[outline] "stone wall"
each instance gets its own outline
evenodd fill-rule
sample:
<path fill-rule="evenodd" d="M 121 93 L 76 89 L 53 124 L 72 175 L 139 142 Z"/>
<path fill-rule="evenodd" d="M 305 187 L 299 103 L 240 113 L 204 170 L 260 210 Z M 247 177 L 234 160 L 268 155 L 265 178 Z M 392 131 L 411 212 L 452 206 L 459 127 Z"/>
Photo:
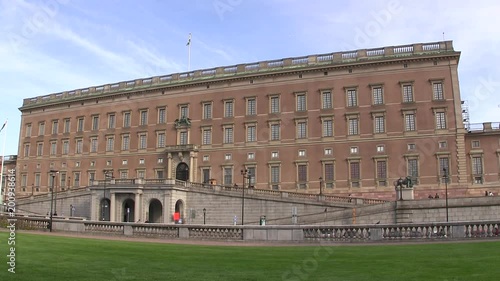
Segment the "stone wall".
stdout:
<path fill-rule="evenodd" d="M 451 222 L 455 221 L 488 220 L 495 220 L 500 218 L 500 197 L 496 196 L 489 197 L 483 196 L 478 197 L 460 198 L 448 198 L 448 220 Z M 399 223 L 416 223 L 439 222 L 446 222 L 446 198 L 441 198 L 439 199 L 431 199 L 408 201 L 398 201 L 396 207 L 396 213 L 404 213 L 408 215 L 408 220 L 396 222 Z"/>
<path fill-rule="evenodd" d="M 53 210 L 60 216 L 70 216 L 70 206 L 75 206 L 73 216 L 78 217 L 90 218 L 91 212 L 91 193 L 86 189 L 81 189 L 79 190 L 72 190 L 54 193 L 54 201 Z M 51 193 L 39 195 L 16 200 L 16 212 L 19 213 L 41 215 L 46 215 L 50 213 L 51 203 Z"/>

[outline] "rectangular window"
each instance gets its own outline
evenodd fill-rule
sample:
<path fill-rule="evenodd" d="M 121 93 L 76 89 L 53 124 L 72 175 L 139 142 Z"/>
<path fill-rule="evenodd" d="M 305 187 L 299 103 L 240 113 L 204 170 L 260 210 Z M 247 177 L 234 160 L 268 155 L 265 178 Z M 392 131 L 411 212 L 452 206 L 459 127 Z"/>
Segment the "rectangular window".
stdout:
<path fill-rule="evenodd" d="M 278 96 L 271 96 L 270 99 L 270 113 L 279 113 L 280 111 L 280 97 Z"/>
<path fill-rule="evenodd" d="M 373 105 L 380 105 L 384 103 L 383 96 L 383 91 L 382 87 L 373 87 L 372 89 L 372 93 Z"/>
<path fill-rule="evenodd" d="M 418 159 L 408 159 L 407 161 L 408 169 L 407 173 L 412 179 L 415 185 L 418 181 L 419 174 L 418 163 Z"/>
<path fill-rule="evenodd" d="M 233 117 L 234 115 L 234 105 L 232 100 L 230 101 L 225 101 L 224 104 L 224 117 L 229 118 Z"/>
<path fill-rule="evenodd" d="M 95 180 L 95 172 L 89 172 L 88 175 L 89 185 L 92 185 L 94 180 Z"/>
<path fill-rule="evenodd" d="M 39 122 L 39 134 L 37 135 L 41 135 L 40 136 L 45 134 L 45 122 Z"/>
<path fill-rule="evenodd" d="M 203 168 L 202 171 L 202 182 L 205 183 L 205 184 L 210 182 L 210 169 L 208 168 Z"/>
<path fill-rule="evenodd" d="M 127 179 L 128 177 L 128 172 L 127 170 L 124 170 L 120 171 L 120 178 L 123 179 Z"/>
<path fill-rule="evenodd" d="M 270 169 L 270 180 L 271 186 L 273 190 L 277 190 L 279 189 L 280 177 L 280 166 L 271 166 Z"/>
<path fill-rule="evenodd" d="M 381 160 L 376 162 L 377 166 L 376 165 L 377 171 L 377 184 L 380 186 L 386 186 L 387 184 L 387 163 L 385 160 Z"/>
<path fill-rule="evenodd" d="M 32 127 L 31 122 L 30 124 L 26 124 L 26 129 L 25 136 L 27 137 L 31 137 L 32 133 Z"/>
<path fill-rule="evenodd" d="M 106 142 L 106 151 L 109 152 L 113 151 L 114 149 L 114 137 L 107 137 Z"/>
<path fill-rule="evenodd" d="M 472 157 L 472 171 L 474 175 L 482 175 L 483 173 L 482 157 Z"/>
<path fill-rule="evenodd" d="M 43 144 L 44 143 L 40 142 L 38 143 L 37 144 L 37 156 L 42 156 L 43 154 Z"/>
<path fill-rule="evenodd" d="M 92 116 L 92 130 L 94 130 L 94 131 L 99 129 L 99 116 Z"/>
<path fill-rule="evenodd" d="M 233 128 L 231 127 L 225 127 L 224 130 L 224 143 L 227 144 L 233 143 Z"/>
<path fill-rule="evenodd" d="M 280 124 L 271 124 L 271 140 L 273 141 L 280 140 Z"/>
<path fill-rule="evenodd" d="M 148 110 L 140 110 L 140 126 L 144 126 L 148 124 Z"/>
<path fill-rule="evenodd" d="M 57 120 L 53 120 L 55 121 L 52 121 L 52 134 L 57 134 L 58 132 L 58 124 L 59 124 Z"/>
<path fill-rule="evenodd" d="M 414 101 L 413 92 L 413 85 L 409 84 L 407 85 L 403 85 L 403 102 L 406 103 L 412 102 Z"/>
<path fill-rule="evenodd" d="M 211 144 L 212 132 L 211 128 L 204 128 L 203 131 L 203 135 L 202 144 L 205 145 L 209 145 Z"/>
<path fill-rule="evenodd" d="M 442 82 L 436 82 L 432 84 L 433 88 L 433 96 L 434 100 L 444 100 L 444 97 L 443 86 Z"/>
<path fill-rule="evenodd" d="M 66 173 L 61 173 L 60 176 L 60 185 L 62 188 L 66 187 Z"/>
<path fill-rule="evenodd" d="M 139 145 L 138 149 L 146 149 L 147 147 L 147 135 L 145 134 L 140 134 L 139 137 Z"/>
<path fill-rule="evenodd" d="M 81 139 L 77 139 L 76 142 L 75 147 L 76 145 L 75 149 L 75 153 L 78 154 L 84 153 L 83 152 L 83 140 Z"/>
<path fill-rule="evenodd" d="M 189 118 L 189 110 L 188 105 L 181 105 L 180 107 L 179 105 L 180 117 L 181 118 Z"/>
<path fill-rule="evenodd" d="M 329 109 L 333 108 L 332 98 L 332 94 L 331 91 L 326 91 L 322 92 L 322 109 Z"/>
<path fill-rule="evenodd" d="M 50 155 L 56 155 L 57 149 L 57 142 L 55 141 L 53 141 L 51 142 Z"/>
<path fill-rule="evenodd" d="M 124 112 L 123 115 L 123 127 L 125 128 L 129 128 L 131 125 L 131 112 Z"/>
<path fill-rule="evenodd" d="M 161 132 L 157 133 L 157 148 L 161 148 L 165 147 L 165 144 L 166 136 L 164 132 Z"/>
<path fill-rule="evenodd" d="M 445 112 L 437 112 L 435 113 L 436 119 L 436 129 L 440 130 L 441 129 L 446 129 L 446 119 Z"/>
<path fill-rule="evenodd" d="M 347 107 L 354 107 L 358 106 L 357 97 L 357 90 L 355 89 L 348 89 L 347 92 Z"/>
<path fill-rule="evenodd" d="M 128 135 L 122 135 L 122 150 L 129 150 L 130 144 L 130 136 Z"/>
<path fill-rule="evenodd" d="M 24 157 L 29 157 L 30 155 L 30 144 L 25 144 L 24 147 Z"/>
<path fill-rule="evenodd" d="M 442 157 L 440 158 L 439 159 L 439 171 L 440 179 L 441 183 L 446 183 L 446 177 L 444 176 L 448 176 L 450 172 L 449 167 L 449 158 L 447 157 Z M 446 174 L 445 172 L 446 169 Z"/>
<path fill-rule="evenodd" d="M 21 186 L 25 187 L 26 185 L 27 187 L 27 176 L 26 174 L 22 174 L 21 177 Z"/>
<path fill-rule="evenodd" d="M 349 128 L 348 133 L 350 135 L 358 135 L 359 133 L 359 119 L 357 118 L 349 118 L 348 120 L 348 124 Z"/>
<path fill-rule="evenodd" d="M 351 186 L 354 187 L 359 187 L 360 185 L 360 163 L 358 162 L 350 162 L 350 176 Z"/>
<path fill-rule="evenodd" d="M 297 125 L 297 138 L 299 139 L 303 139 L 307 138 L 307 122 L 298 122 Z"/>
<path fill-rule="evenodd" d="M 69 152 L 69 140 L 63 140 L 62 143 L 62 153 L 63 155 L 67 155 Z"/>
<path fill-rule="evenodd" d="M 77 121 L 77 132 L 83 132 L 84 130 L 84 118 L 82 117 L 80 118 L 78 118 Z"/>
<path fill-rule="evenodd" d="M 36 173 L 35 176 L 35 181 L 34 185 L 37 187 L 39 187 L 41 182 L 41 175 L 38 173 Z"/>
<path fill-rule="evenodd" d="M 98 146 L 98 141 L 97 137 L 94 137 L 90 139 L 90 152 L 94 153 L 97 152 Z"/>
<path fill-rule="evenodd" d="M 323 120 L 323 137 L 332 137 L 333 135 L 333 120 L 329 119 L 327 120 Z"/>
<path fill-rule="evenodd" d="M 478 156 L 474 156 L 473 158 L 472 156 L 472 164 L 473 182 L 476 184 L 483 184 L 483 166 L 482 157 Z"/>
<path fill-rule="evenodd" d="M 385 116 L 375 116 L 374 120 L 375 124 L 375 132 L 376 134 L 381 133 L 385 133 Z"/>
<path fill-rule="evenodd" d="M 405 131 L 416 131 L 416 125 L 415 118 L 415 114 L 411 113 L 409 113 L 404 115 L 405 121 Z"/>
<path fill-rule="evenodd" d="M 115 128 L 116 124 L 116 118 L 115 114 L 109 114 L 108 117 L 108 128 L 111 129 Z"/>
<path fill-rule="evenodd" d="M 75 187 L 79 187 L 80 185 L 80 172 L 75 172 L 73 175 L 73 180 L 74 178 L 73 185 Z"/>
<path fill-rule="evenodd" d="M 297 166 L 298 178 L 298 187 L 301 188 L 305 188 L 308 186 L 306 185 L 307 179 L 307 165 L 299 165 Z"/>
<path fill-rule="evenodd" d="M 162 107 L 164 108 L 158 108 L 158 120 L 157 118 L 158 124 L 162 124 L 166 123 L 166 108 Z"/>
<path fill-rule="evenodd" d="M 254 187 L 254 186 L 256 182 L 256 168 L 254 167 L 247 167 L 247 171 L 248 181 L 247 183 L 250 185 L 247 187 Z"/>
<path fill-rule="evenodd" d="M 257 114 L 256 109 L 256 99 L 254 98 L 250 98 L 246 100 L 247 104 L 247 115 L 255 115 Z"/>
<path fill-rule="evenodd" d="M 473 140 L 472 143 L 472 148 L 480 148 L 480 141 L 478 140 Z"/>
<path fill-rule="evenodd" d="M 162 179 L 166 178 L 164 176 L 164 171 L 162 170 L 156 170 L 155 175 L 157 179 Z"/>
<path fill-rule="evenodd" d="M 324 165 L 325 179 L 325 187 L 329 188 L 333 188 L 334 176 L 334 164 L 332 163 L 327 163 Z"/>
<path fill-rule="evenodd" d="M 305 111 L 307 110 L 306 101 L 306 95 L 304 94 L 297 94 L 296 97 L 296 111 Z"/>
<path fill-rule="evenodd" d="M 212 103 L 204 103 L 203 106 L 203 119 L 212 119 Z"/>
<path fill-rule="evenodd" d="M 187 145 L 188 143 L 188 132 L 186 131 L 181 131 L 179 134 L 179 144 L 182 145 Z"/>
<path fill-rule="evenodd" d="M 247 126 L 247 142 L 255 142 L 256 140 L 256 126 L 254 125 L 249 125 L 251 126 Z"/>
<path fill-rule="evenodd" d="M 70 131 L 70 120 L 71 119 L 67 118 L 65 119 L 64 120 L 64 133 L 69 133 Z"/>
<path fill-rule="evenodd" d="M 230 167 L 224 167 L 224 179 L 223 184 L 227 186 L 231 186 L 233 181 L 232 176 L 232 168 Z"/>

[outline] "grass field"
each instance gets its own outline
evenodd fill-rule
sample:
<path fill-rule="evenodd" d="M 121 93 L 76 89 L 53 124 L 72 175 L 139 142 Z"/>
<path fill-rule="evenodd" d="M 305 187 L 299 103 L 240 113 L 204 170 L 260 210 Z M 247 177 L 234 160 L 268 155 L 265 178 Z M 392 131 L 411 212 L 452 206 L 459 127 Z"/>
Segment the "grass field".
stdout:
<path fill-rule="evenodd" d="M 307 246 L 273 247 L 183 245 L 141 242 L 117 241 L 52 236 L 21 233 L 16 234 L 16 274 L 8 272 L 7 256 L 9 247 L 7 243 L 8 233 L 0 231 L 0 247 L 1 251 L 0 280 L 117 280 L 305 280 L 443 280 L 499 280 L 500 270 L 497 264 L 500 259 L 500 242 L 451 243 L 441 244 L 345 246 Z"/>

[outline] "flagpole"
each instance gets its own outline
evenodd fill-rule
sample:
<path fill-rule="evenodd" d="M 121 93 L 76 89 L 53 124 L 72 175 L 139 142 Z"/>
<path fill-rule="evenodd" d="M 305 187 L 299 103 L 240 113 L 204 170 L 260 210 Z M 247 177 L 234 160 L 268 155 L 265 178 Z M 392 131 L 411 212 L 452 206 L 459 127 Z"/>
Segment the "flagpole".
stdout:
<path fill-rule="evenodd" d="M 1 212 L 5 211 L 4 207 L 3 206 L 4 196 L 3 189 L 3 177 L 4 165 L 5 151 L 7 131 L 7 127 L 8 119 L 7 119 L 2 127 L 2 131 L 4 132 L 4 139 L 2 153 L 1 167 L 0 176 L 0 204 Z"/>
<path fill-rule="evenodd" d="M 191 41 L 191 33 L 189 33 L 189 37 L 187 45 L 188 45 L 188 73 L 190 70 L 190 57 Z"/>

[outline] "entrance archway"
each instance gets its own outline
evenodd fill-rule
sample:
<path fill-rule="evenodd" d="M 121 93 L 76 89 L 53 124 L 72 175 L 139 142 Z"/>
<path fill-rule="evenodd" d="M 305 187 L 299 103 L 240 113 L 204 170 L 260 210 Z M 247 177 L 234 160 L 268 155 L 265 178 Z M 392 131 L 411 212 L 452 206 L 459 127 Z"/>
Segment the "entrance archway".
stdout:
<path fill-rule="evenodd" d="M 135 203 L 133 199 L 126 199 L 123 204 L 123 222 L 134 222 L 135 220 Z"/>
<path fill-rule="evenodd" d="M 162 204 L 158 199 L 154 199 L 150 201 L 149 207 L 149 211 L 148 222 L 153 223 L 161 223 L 162 221 L 163 216 L 162 209 Z"/>
<path fill-rule="evenodd" d="M 110 221 L 110 209 L 111 207 L 110 200 L 106 198 L 105 198 L 100 201 L 100 216 L 99 220 L 104 221 Z"/>
<path fill-rule="evenodd" d="M 175 204 L 175 205 L 174 221 L 177 223 L 182 223 L 182 219 L 184 218 L 184 205 L 182 200 L 177 200 Z M 176 215 L 175 214 L 178 214 L 176 219 Z"/>
<path fill-rule="evenodd" d="M 176 179 L 179 180 L 184 181 L 188 181 L 189 179 L 189 167 L 186 163 L 182 162 L 178 164 L 176 170 Z"/>

